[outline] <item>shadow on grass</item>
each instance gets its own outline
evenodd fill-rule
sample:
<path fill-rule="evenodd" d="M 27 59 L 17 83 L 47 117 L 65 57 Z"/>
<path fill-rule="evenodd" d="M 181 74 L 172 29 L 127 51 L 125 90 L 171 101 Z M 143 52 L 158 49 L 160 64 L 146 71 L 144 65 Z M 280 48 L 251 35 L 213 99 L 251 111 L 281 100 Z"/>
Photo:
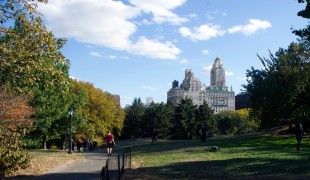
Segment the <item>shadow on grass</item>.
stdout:
<path fill-rule="evenodd" d="M 294 137 L 265 137 L 253 135 L 253 136 L 248 135 L 246 136 L 241 136 L 225 137 L 213 138 L 207 139 L 206 143 L 202 143 L 198 140 L 175 140 L 167 141 L 163 140 L 156 143 L 152 143 L 149 141 L 136 142 L 128 143 L 124 146 L 116 147 L 115 150 L 118 151 L 124 151 L 125 148 L 131 147 L 133 152 L 138 153 L 158 153 L 177 150 L 184 149 L 189 149 L 195 147 L 202 147 L 209 148 L 213 146 L 217 146 L 223 149 L 236 149 L 237 151 L 244 150 L 241 148 L 245 148 L 254 152 L 265 153 L 294 153 L 296 150 L 296 141 Z M 310 152 L 309 137 L 303 140 L 301 147 L 304 152 Z"/>
<path fill-rule="evenodd" d="M 188 179 L 186 180 L 195 179 L 264 179 L 310 179 L 310 171 L 308 167 L 310 167 L 310 162 L 307 160 L 293 160 L 263 159 L 241 158 L 237 158 L 235 159 L 224 160 L 204 161 L 182 162 L 159 167 L 141 168 L 131 170 L 130 173 L 134 175 L 136 174 L 138 175 L 142 173 L 149 174 L 156 176 L 160 179 Z"/>

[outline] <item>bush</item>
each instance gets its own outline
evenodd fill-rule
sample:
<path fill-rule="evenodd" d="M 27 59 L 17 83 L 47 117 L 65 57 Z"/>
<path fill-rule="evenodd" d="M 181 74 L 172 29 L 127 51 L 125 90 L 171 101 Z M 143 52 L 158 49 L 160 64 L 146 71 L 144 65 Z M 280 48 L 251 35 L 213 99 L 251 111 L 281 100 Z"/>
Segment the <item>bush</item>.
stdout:
<path fill-rule="evenodd" d="M 21 134 L 6 127 L 2 126 L 2 128 L 0 125 L 0 177 L 7 175 L 21 168 L 24 169 L 30 161 L 30 157 L 27 151 L 23 149 L 23 144 L 21 140 Z"/>

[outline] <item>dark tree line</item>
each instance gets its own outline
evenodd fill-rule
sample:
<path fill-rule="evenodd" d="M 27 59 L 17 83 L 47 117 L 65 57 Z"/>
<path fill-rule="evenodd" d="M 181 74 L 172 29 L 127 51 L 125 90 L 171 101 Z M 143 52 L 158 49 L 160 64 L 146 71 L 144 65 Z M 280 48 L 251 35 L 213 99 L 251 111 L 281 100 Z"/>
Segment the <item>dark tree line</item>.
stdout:
<path fill-rule="evenodd" d="M 140 99 L 135 99 L 130 107 L 125 109 L 126 114 L 124 124 L 122 137 L 125 139 L 129 138 L 146 137 L 150 137 L 153 130 L 156 129 L 161 137 L 167 139 L 196 139 L 200 137 L 199 131 L 203 123 L 206 128 L 208 133 L 217 134 L 242 134 L 251 132 L 258 129 L 258 123 L 250 119 L 248 115 L 249 110 L 235 111 L 229 111 L 218 114 L 214 114 L 213 110 L 208 105 L 206 102 L 199 106 L 194 105 L 192 99 L 182 99 L 179 104 L 175 107 L 170 103 L 153 103 L 148 106 L 144 106 Z"/>

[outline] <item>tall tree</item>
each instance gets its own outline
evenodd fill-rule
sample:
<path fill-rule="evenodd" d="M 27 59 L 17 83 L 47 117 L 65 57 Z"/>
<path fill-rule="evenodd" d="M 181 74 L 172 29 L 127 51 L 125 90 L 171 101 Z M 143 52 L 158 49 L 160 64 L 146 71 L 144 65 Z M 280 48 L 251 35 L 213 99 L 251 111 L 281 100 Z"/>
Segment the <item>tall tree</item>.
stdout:
<path fill-rule="evenodd" d="M 176 108 L 173 126 L 170 132 L 173 139 L 192 139 L 196 138 L 197 130 L 198 125 L 199 127 L 199 122 L 195 117 L 196 105 L 194 105 L 192 100 L 187 98 L 183 99 L 182 99 Z"/>
<path fill-rule="evenodd" d="M 146 108 L 144 118 L 144 122 L 146 125 L 144 129 L 146 129 L 147 135 L 150 136 L 153 129 L 156 129 L 164 138 L 168 136 L 169 129 L 171 126 L 171 122 L 173 118 L 174 112 L 174 108 L 172 104 L 157 103 L 153 103 L 148 107 Z"/>
<path fill-rule="evenodd" d="M 298 3 L 306 3 L 306 5 L 305 9 L 298 12 L 297 15 L 304 18 L 309 19 L 310 19 L 310 1 L 308 0 L 298 0 Z M 307 39 L 309 42 L 310 38 L 310 25 L 307 25 L 305 28 L 297 30 L 293 30 L 294 35 L 295 34 L 303 39 Z"/>
<path fill-rule="evenodd" d="M 309 106 L 305 103 L 304 99 L 309 99 L 309 86 L 310 82 L 309 63 L 308 61 L 309 57 L 308 52 L 310 51 L 304 42 L 298 43 L 291 43 L 287 50 L 280 48 L 278 52 L 274 55 L 270 54 L 270 59 L 263 58 L 259 57 L 262 63 L 264 68 L 259 70 L 252 67 L 251 70 L 247 70 L 248 84 L 243 87 L 250 93 L 251 105 L 253 109 L 253 113 L 260 116 L 262 127 L 271 127 L 298 118 L 300 113 L 309 112 Z"/>
<path fill-rule="evenodd" d="M 20 91 L 34 87 L 42 89 L 60 85 L 66 90 L 69 83 L 68 74 L 69 61 L 65 58 L 60 50 L 64 46 L 65 40 L 63 39 L 56 39 L 50 31 L 49 33 L 42 24 L 42 21 L 39 17 L 31 21 L 27 20 L 26 15 L 21 15 L 19 19 L 15 23 L 15 27 L 7 30 L 0 39 L 0 54 L 1 52 L 0 61 L 1 61 L 0 68 L 0 82 L 9 82 Z"/>
<path fill-rule="evenodd" d="M 124 119 L 123 135 L 122 133 L 123 138 L 139 137 L 143 136 L 143 132 L 147 130 L 143 129 L 145 126 L 144 124 L 143 126 L 145 112 L 145 108 L 140 98 L 135 98 L 131 106 L 126 108 L 125 110 L 126 112 L 125 121 Z"/>
<path fill-rule="evenodd" d="M 81 111 L 83 120 L 78 131 L 82 133 L 86 137 L 94 140 L 99 137 L 103 137 L 108 131 L 112 131 L 116 137 L 120 136 L 121 130 L 123 126 L 123 122 L 124 120 L 125 114 L 123 110 L 117 102 L 115 97 L 109 93 L 105 92 L 98 88 L 96 88 L 90 83 L 84 82 L 80 82 L 84 87 L 87 93 L 87 102 Z"/>
<path fill-rule="evenodd" d="M 196 117 L 197 121 L 198 121 L 205 126 L 208 132 L 213 132 L 213 134 L 216 130 L 216 123 L 214 118 L 214 114 L 213 110 L 209 107 L 206 101 L 204 101 L 202 105 L 200 105 L 196 111 Z"/>

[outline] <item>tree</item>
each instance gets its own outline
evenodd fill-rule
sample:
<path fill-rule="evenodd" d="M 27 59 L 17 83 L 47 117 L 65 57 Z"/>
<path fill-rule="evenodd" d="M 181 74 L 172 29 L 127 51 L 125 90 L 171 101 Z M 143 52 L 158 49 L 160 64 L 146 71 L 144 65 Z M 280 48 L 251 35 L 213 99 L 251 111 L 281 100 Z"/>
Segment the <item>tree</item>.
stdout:
<path fill-rule="evenodd" d="M 0 10 L 1 14 L 0 19 L 0 24 L 4 24 L 5 23 L 9 20 L 14 20 L 12 21 L 19 19 L 21 15 L 28 14 L 30 15 L 30 19 L 32 19 L 36 16 L 40 14 L 36 9 L 38 4 L 36 3 L 46 3 L 49 1 L 47 0 L 7 0 L 2 4 L 0 4 Z M 3 32 L 6 28 L 1 26 L 1 32 Z"/>
<path fill-rule="evenodd" d="M 140 98 L 135 98 L 131 106 L 125 109 L 126 114 L 124 122 L 123 132 L 122 137 L 124 138 L 139 137 L 143 136 L 143 132 L 146 130 L 142 128 L 146 126 L 141 123 L 145 122 L 143 121 L 145 113 L 145 108 Z"/>
<path fill-rule="evenodd" d="M 157 103 L 153 103 L 148 107 L 146 108 L 144 118 L 145 128 L 143 128 L 147 130 L 147 135 L 150 136 L 152 132 L 153 129 L 156 129 L 163 137 L 167 137 L 169 132 L 169 128 L 171 127 L 171 122 L 173 118 L 174 112 L 174 108 L 172 104 Z"/>
<path fill-rule="evenodd" d="M 82 120 L 79 125 L 77 124 L 79 127 L 77 131 L 81 133 L 86 137 L 94 140 L 99 137 L 103 137 L 109 130 L 117 137 L 119 137 L 122 129 L 125 115 L 124 111 L 122 110 L 120 106 L 117 102 L 115 97 L 108 92 L 104 92 L 100 89 L 93 86 L 93 84 L 86 82 L 79 82 L 85 88 L 87 95 L 87 102 L 81 110 L 82 116 Z"/>
<path fill-rule="evenodd" d="M 21 140 L 21 136 L 24 129 L 24 127 L 28 127 L 32 125 L 32 121 L 31 116 L 33 112 L 32 108 L 28 105 L 28 98 L 25 96 L 18 95 L 14 92 L 10 86 L 6 85 L 2 85 L 0 88 L 0 158 L 0 177 L 8 174 L 20 168 L 25 168 L 30 161 L 30 157 L 27 152 L 23 148 L 23 144 Z"/>
<path fill-rule="evenodd" d="M 26 15 L 21 15 L 15 23 L 15 27 L 8 29 L 0 39 L 0 54 L 1 52 L 0 61 L 1 61 L 0 68 L 0 82 L 9 82 L 12 86 L 17 88 L 20 91 L 35 87 L 42 89 L 60 85 L 66 90 L 69 83 L 68 74 L 69 61 L 65 59 L 60 50 L 66 41 L 63 39 L 56 39 L 50 31 L 49 33 L 42 24 L 42 19 L 37 18 L 29 22 L 26 18 Z"/>
<path fill-rule="evenodd" d="M 176 107 L 174 120 L 173 125 L 170 131 L 171 137 L 174 139 L 192 139 L 196 138 L 196 134 L 197 134 L 196 130 L 199 125 L 199 121 L 197 121 L 195 117 L 196 105 L 194 105 L 192 100 L 187 98 L 183 99 L 181 99 L 181 100 L 177 107 Z"/>
<path fill-rule="evenodd" d="M 28 104 L 29 98 L 26 96 L 17 95 L 12 89 L 10 86 L 6 85 L 2 85 L 1 87 L 0 85 L 0 126 L 8 126 L 13 129 L 17 129 L 20 127 L 31 126 L 32 124 L 32 120 L 34 120 L 30 117 L 33 115 L 33 111 L 32 107 Z"/>
<path fill-rule="evenodd" d="M 298 0 L 298 3 L 306 3 L 306 5 L 305 9 L 298 12 L 297 15 L 304 18 L 309 19 L 310 19 L 310 1 L 306 0 Z M 306 25 L 308 26 L 303 29 L 295 30 L 293 30 L 293 32 L 294 34 L 302 38 L 303 39 L 305 39 L 310 40 L 310 25 Z"/>
<path fill-rule="evenodd" d="M 287 50 L 281 48 L 273 56 L 270 52 L 270 59 L 263 58 L 259 57 L 262 63 L 264 68 L 260 70 L 251 68 L 251 70 L 247 70 L 248 84 L 243 86 L 249 94 L 251 102 L 251 106 L 254 114 L 258 115 L 261 120 L 261 127 L 271 127 L 285 123 L 291 122 L 292 120 L 296 119 L 299 114 L 303 112 L 309 112 L 309 105 L 304 101 L 309 99 L 309 91 L 310 69 L 308 60 L 309 56 L 308 54 L 309 50 L 307 42 L 300 41 L 300 43 L 291 43 Z"/>
<path fill-rule="evenodd" d="M 204 124 L 205 128 L 206 126 L 207 131 L 211 133 L 212 132 L 214 133 L 216 130 L 216 123 L 214 118 L 214 114 L 213 110 L 209 107 L 206 101 L 204 101 L 202 105 L 200 105 L 196 111 L 196 119 L 201 123 L 199 124 Z"/>

